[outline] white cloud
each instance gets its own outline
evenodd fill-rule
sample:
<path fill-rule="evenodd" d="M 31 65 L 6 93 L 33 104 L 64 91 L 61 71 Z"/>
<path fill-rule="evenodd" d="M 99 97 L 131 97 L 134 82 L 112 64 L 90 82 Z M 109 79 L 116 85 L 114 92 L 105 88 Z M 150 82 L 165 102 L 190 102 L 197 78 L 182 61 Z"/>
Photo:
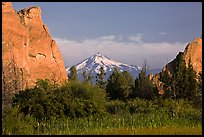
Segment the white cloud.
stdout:
<path fill-rule="evenodd" d="M 81 41 L 77 41 L 69 39 L 67 39 L 55 38 L 55 39 L 64 59 L 65 63 L 66 66 L 70 66 L 80 62 L 86 58 L 87 58 L 98 52 L 100 52 L 110 58 L 114 60 L 132 65 L 136 65 L 141 66 L 143 63 L 144 59 L 146 59 L 151 68 L 159 68 L 163 67 L 166 63 L 166 59 L 167 57 L 170 61 L 174 59 L 180 50 L 182 52 L 187 44 L 178 42 L 172 43 L 165 42 L 155 43 L 150 43 L 142 42 L 141 39 L 141 34 L 138 39 L 132 37 L 134 36 L 128 36 L 129 41 L 119 41 L 119 39 L 123 39 L 122 35 L 116 36 L 112 35 L 110 36 L 105 36 L 97 38 L 91 39 L 85 39 Z M 140 41 L 139 43 L 137 42 Z"/>
<path fill-rule="evenodd" d="M 122 41 L 123 39 L 123 35 L 121 34 L 118 35 L 118 40 Z"/>
<path fill-rule="evenodd" d="M 132 35 L 128 36 L 128 39 L 135 42 L 140 43 L 142 42 L 142 34 L 134 34 L 136 35 Z"/>
<path fill-rule="evenodd" d="M 108 35 L 110 36 L 104 36 L 100 37 L 100 39 L 105 40 L 113 40 L 117 37 L 113 35 Z"/>
<path fill-rule="evenodd" d="M 162 35 L 166 35 L 168 33 L 166 32 L 161 32 L 158 34 Z"/>

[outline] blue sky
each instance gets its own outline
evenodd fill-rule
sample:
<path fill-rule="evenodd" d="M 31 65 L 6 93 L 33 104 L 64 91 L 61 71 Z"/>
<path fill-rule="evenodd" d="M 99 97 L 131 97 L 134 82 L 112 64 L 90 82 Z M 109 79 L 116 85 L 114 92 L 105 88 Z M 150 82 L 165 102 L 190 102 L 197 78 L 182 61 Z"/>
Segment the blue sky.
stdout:
<path fill-rule="evenodd" d="M 56 40 L 65 61 L 65 65 L 68 66 L 78 63 L 84 59 L 98 52 L 101 52 L 107 56 L 117 61 L 134 65 L 142 65 L 145 59 L 146 59 L 151 68 L 162 68 L 167 62 L 172 60 L 176 56 L 179 51 L 183 51 L 187 43 L 200 36 L 202 32 L 202 3 L 200 2 L 154 2 L 58 2 L 13 2 L 13 6 L 16 11 L 31 6 L 40 6 L 42 11 L 42 18 L 44 22 L 48 27 L 52 37 Z"/>

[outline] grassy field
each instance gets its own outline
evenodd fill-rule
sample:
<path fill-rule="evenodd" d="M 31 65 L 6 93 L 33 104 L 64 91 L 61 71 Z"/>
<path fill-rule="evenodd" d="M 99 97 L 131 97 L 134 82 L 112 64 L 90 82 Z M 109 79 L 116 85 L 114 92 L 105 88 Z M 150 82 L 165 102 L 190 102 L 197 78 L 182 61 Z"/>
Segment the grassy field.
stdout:
<path fill-rule="evenodd" d="M 58 121 L 57 123 L 48 124 L 50 127 L 50 129 L 45 126 L 44 130 L 45 128 L 48 131 L 43 133 L 44 134 L 58 134 L 64 135 L 62 134 L 77 135 L 112 135 L 110 134 L 117 135 L 201 135 L 202 133 L 202 129 L 201 122 L 195 123 L 192 121 L 183 118 L 177 119 L 179 118 L 168 118 L 168 116 L 160 116 L 156 117 L 152 116 L 131 115 L 125 114 L 127 115 L 112 115 L 108 117 L 102 118 L 104 119 L 94 118 L 92 117 L 88 119 L 85 119 L 67 120 L 63 122 Z M 192 122 L 191 124 L 189 123 Z"/>
<path fill-rule="evenodd" d="M 124 115 L 119 114 L 115 115 L 110 114 L 102 118 L 96 117 L 80 118 L 72 119 L 68 118 L 54 119 L 50 121 L 46 121 L 38 123 L 36 120 L 31 117 L 27 117 L 23 119 L 19 115 L 17 119 L 6 119 L 9 121 L 6 121 L 7 125 L 3 125 L 3 134 L 32 134 L 41 135 L 39 134 L 48 135 L 112 135 L 110 134 L 117 135 L 202 135 L 202 125 L 201 121 L 197 121 L 185 118 L 174 117 L 170 117 L 167 115 L 157 115 L 153 114 L 151 115 L 133 114 L 135 115 L 127 114 L 122 114 Z"/>
<path fill-rule="evenodd" d="M 85 135 L 202 135 L 202 128 L 200 127 L 159 127 L 155 128 L 114 128 L 104 129 L 84 130 L 86 131 L 82 130 L 79 134 L 79 130 L 78 133 L 74 133 L 72 134 Z M 65 133 L 66 135 L 66 132 Z"/>

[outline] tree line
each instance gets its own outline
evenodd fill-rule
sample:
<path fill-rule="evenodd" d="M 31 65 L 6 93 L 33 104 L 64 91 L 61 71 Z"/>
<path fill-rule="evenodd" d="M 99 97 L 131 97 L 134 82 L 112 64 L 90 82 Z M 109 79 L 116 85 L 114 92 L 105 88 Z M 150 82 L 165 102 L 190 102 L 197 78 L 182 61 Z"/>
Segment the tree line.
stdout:
<path fill-rule="evenodd" d="M 149 78 L 147 74 L 147 66 L 146 61 L 141 71 L 136 79 L 133 79 L 130 73 L 126 71 L 120 72 L 115 67 L 109 78 L 105 81 L 105 72 L 102 66 L 99 72 L 96 77 L 96 85 L 101 88 L 105 90 L 111 100 L 119 99 L 124 101 L 138 97 L 139 98 L 148 100 L 152 100 L 155 98 L 167 98 L 178 99 L 182 98 L 192 100 L 198 99 L 198 97 L 201 97 L 202 91 L 202 71 L 198 75 L 194 70 L 190 58 L 187 67 L 184 59 L 182 55 L 183 54 L 179 54 L 177 58 L 177 62 L 176 62 L 173 75 L 166 68 L 164 71 L 160 72 L 159 79 L 163 84 L 164 94 L 159 94 L 158 88 L 153 83 Z M 79 82 L 77 73 L 76 66 L 72 66 L 70 70 L 69 79 L 72 81 Z M 93 77 L 91 74 L 86 75 L 86 70 L 83 73 L 83 82 L 86 82 L 90 84 Z"/>
<path fill-rule="evenodd" d="M 11 101 L 12 110 L 16 108 L 18 114 L 31 115 L 39 120 L 44 119 L 50 119 L 54 118 L 67 116 L 73 118 L 86 117 L 92 115 L 96 116 L 101 116 L 106 115 L 107 112 L 115 112 L 118 105 L 120 106 L 122 101 L 125 105 L 129 105 L 130 107 L 132 103 L 127 103 L 134 99 L 146 100 L 147 102 L 156 101 L 163 99 L 172 99 L 176 100 L 183 99 L 187 100 L 192 101 L 197 105 L 202 104 L 202 72 L 197 76 L 191 65 L 191 61 L 190 60 L 187 67 L 185 66 L 185 62 L 181 55 L 176 65 L 175 73 L 171 74 L 167 71 L 162 72 L 160 75 L 160 80 L 164 83 L 163 87 L 166 93 L 162 94 L 158 94 L 158 89 L 149 78 L 146 72 L 148 67 L 145 62 L 144 66 L 136 79 L 131 76 L 129 72 L 125 71 L 121 72 L 115 67 L 113 71 L 109 78 L 105 81 L 105 72 L 103 68 L 100 69 L 100 73 L 96 77 L 96 83 L 94 86 L 91 82 L 92 76 L 84 71 L 83 76 L 84 78 L 82 82 L 79 81 L 76 69 L 76 66 L 74 66 L 70 69 L 69 80 L 64 82 L 61 86 L 54 84 L 48 80 L 38 80 L 35 87 L 29 89 L 25 89 L 15 93 L 15 94 Z M 108 107 L 106 103 L 114 101 L 116 102 L 112 107 Z M 5 111 L 5 107 L 4 112 L 9 113 L 8 111 Z M 118 100 L 120 104 L 117 104 Z"/>

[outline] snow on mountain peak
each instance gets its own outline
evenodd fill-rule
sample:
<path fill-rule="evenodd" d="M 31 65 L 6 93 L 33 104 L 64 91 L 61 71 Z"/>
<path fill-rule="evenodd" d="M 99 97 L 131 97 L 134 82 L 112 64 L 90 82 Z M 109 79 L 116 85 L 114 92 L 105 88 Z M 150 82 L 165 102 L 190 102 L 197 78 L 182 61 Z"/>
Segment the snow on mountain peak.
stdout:
<path fill-rule="evenodd" d="M 99 56 L 100 58 L 100 56 L 103 57 L 104 55 L 103 54 L 98 52 L 95 56 Z"/>
<path fill-rule="evenodd" d="M 100 53 L 97 53 L 86 59 L 80 63 L 76 65 L 76 69 L 78 74 L 79 79 L 81 80 L 83 79 L 82 72 L 86 71 L 88 75 L 89 73 L 93 76 L 94 76 L 93 82 L 95 82 L 96 79 L 95 78 L 98 73 L 100 73 L 100 69 L 102 66 L 106 74 L 105 76 L 106 80 L 112 73 L 115 67 L 117 67 L 117 68 L 120 72 L 127 71 L 135 78 L 136 78 L 142 69 L 140 68 L 142 67 L 130 65 L 118 62 L 110 59 L 104 55 Z M 66 69 L 67 73 L 71 72 L 69 71 L 70 67 Z"/>
<path fill-rule="evenodd" d="M 133 76 L 137 76 L 141 70 L 140 68 L 136 66 L 132 66 L 127 64 L 121 63 L 110 59 L 101 53 L 96 53 L 98 54 L 93 55 L 90 57 L 86 59 L 80 63 L 76 65 L 76 69 L 78 73 L 79 77 L 79 79 L 83 77 L 81 75 L 83 71 L 87 71 L 85 72 L 90 73 L 94 76 L 94 80 L 97 74 L 100 73 L 100 69 L 102 66 L 104 70 L 107 75 L 106 74 L 106 78 L 108 78 L 116 66 L 120 72 L 125 71 L 126 71 L 130 72 Z M 67 73 L 69 73 L 69 69 L 71 68 L 67 68 Z"/>

